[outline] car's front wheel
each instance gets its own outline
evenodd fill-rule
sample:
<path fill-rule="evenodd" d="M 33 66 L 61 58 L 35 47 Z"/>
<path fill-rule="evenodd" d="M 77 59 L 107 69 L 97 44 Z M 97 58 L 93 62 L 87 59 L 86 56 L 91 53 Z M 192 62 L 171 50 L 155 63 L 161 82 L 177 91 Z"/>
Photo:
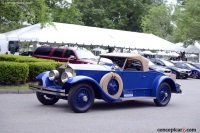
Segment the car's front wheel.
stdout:
<path fill-rule="evenodd" d="M 56 97 L 57 96 L 42 93 L 40 92 L 36 92 L 37 99 L 43 104 L 46 105 L 53 105 L 60 99 Z"/>
<path fill-rule="evenodd" d="M 77 113 L 83 113 L 88 111 L 93 104 L 94 102 L 94 91 L 90 85 L 82 83 L 75 85 L 70 89 L 68 96 L 68 104 L 72 111 L 73 111 Z"/>
<path fill-rule="evenodd" d="M 158 91 L 157 92 L 157 97 L 158 98 L 154 99 L 154 103 L 158 106 L 166 106 L 169 102 L 171 98 L 171 88 L 168 83 L 163 82 L 159 87 Z"/>
<path fill-rule="evenodd" d="M 197 79 L 198 77 L 199 79 L 199 75 L 200 75 L 198 71 L 193 71 L 192 73 L 192 77 Z"/>
<path fill-rule="evenodd" d="M 56 97 L 56 96 L 48 94 L 40 93 L 42 92 L 36 92 L 37 99 L 43 104 L 46 105 L 53 105 L 60 99 Z M 40 81 L 38 85 L 41 86 L 42 86 L 42 81 Z"/>

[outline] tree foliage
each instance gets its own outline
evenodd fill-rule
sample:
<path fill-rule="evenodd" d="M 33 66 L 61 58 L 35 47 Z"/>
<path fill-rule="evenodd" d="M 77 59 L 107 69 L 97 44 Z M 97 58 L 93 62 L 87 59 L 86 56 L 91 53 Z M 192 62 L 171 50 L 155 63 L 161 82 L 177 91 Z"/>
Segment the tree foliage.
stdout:
<path fill-rule="evenodd" d="M 151 33 L 160 37 L 164 39 L 171 40 L 172 30 L 173 32 L 173 26 L 171 22 L 172 14 L 172 7 L 164 4 L 156 4 L 152 6 L 152 7 L 144 17 L 142 17 L 142 21 L 141 23 L 143 31 L 143 32 L 147 33 Z"/>
<path fill-rule="evenodd" d="M 51 10 L 51 14 L 52 20 L 53 22 L 57 22 L 73 24 L 77 24 L 82 25 L 84 24 L 82 20 L 82 16 L 83 14 L 79 11 L 80 10 L 76 8 L 73 3 L 69 3 L 68 1 L 64 0 L 46 0 L 46 2 L 48 6 Z"/>
<path fill-rule="evenodd" d="M 137 31 L 141 33 L 142 29 L 140 25 L 141 21 L 141 16 L 147 12 L 148 6 L 149 5 L 153 3 L 153 1 L 149 0 L 150 1 L 142 0 L 74 0 L 74 2 L 75 6 L 79 9 L 82 14 L 83 12 L 82 21 L 88 26 L 92 26 L 106 28 L 118 29 L 122 30 L 133 31 Z"/>
<path fill-rule="evenodd" d="M 31 24 L 35 24 L 39 22 L 41 23 L 41 27 L 45 27 L 45 23 L 49 23 L 51 22 L 51 18 L 49 14 L 50 13 L 50 9 L 49 8 L 46 4 L 45 0 L 31 0 L 33 1 L 27 0 L 20 1 L 16 0 L 3 0 L 5 1 L 0 1 L 0 32 L 4 32 L 18 28 L 23 26 L 25 22 L 26 23 Z"/>
<path fill-rule="evenodd" d="M 200 32 L 199 34 L 200 28 L 200 15 L 199 17 L 200 11 L 200 0 L 186 0 L 188 1 L 183 1 L 181 7 L 180 5 L 176 7 L 174 15 L 174 19 L 176 23 L 176 27 L 174 30 L 174 35 L 176 38 L 176 42 L 180 42 L 181 41 L 186 43 L 184 44 L 191 44 L 196 40 L 200 40 Z"/>

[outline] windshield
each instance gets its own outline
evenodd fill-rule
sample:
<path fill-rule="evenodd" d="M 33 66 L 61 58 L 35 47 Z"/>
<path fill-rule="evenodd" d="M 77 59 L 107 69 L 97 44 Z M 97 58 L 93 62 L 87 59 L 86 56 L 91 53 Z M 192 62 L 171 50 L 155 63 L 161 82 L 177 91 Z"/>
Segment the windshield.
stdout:
<path fill-rule="evenodd" d="M 90 59 L 97 60 L 97 58 L 91 51 L 83 50 L 78 50 L 76 51 L 78 58 L 83 59 Z"/>
<path fill-rule="evenodd" d="M 105 56 L 100 56 L 100 62 L 99 63 L 103 62 L 106 63 L 112 63 L 120 67 L 121 68 L 122 68 L 126 59 L 127 58 L 121 57 L 114 57 L 110 56 L 106 57 L 107 56 L 103 57 Z"/>
<path fill-rule="evenodd" d="M 100 63 L 103 64 L 104 63 L 113 64 L 113 63 L 110 59 L 101 57 L 100 60 L 99 64 Z"/>
<path fill-rule="evenodd" d="M 193 64 L 196 66 L 199 68 L 200 68 L 200 64 Z"/>
<path fill-rule="evenodd" d="M 186 65 L 191 68 L 198 68 L 195 66 L 187 63 Z"/>
<path fill-rule="evenodd" d="M 164 60 L 161 61 L 167 66 L 176 66 L 174 64 L 168 61 Z"/>
<path fill-rule="evenodd" d="M 156 65 L 151 61 L 149 59 L 149 66 L 154 65 Z"/>

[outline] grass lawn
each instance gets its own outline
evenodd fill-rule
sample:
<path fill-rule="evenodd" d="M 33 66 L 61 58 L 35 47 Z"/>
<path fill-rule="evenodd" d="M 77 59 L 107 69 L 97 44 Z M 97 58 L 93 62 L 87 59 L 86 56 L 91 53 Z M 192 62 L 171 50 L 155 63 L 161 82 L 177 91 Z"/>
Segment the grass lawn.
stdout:
<path fill-rule="evenodd" d="M 29 90 L 28 83 L 20 85 L 0 85 L 0 90 Z M 33 83 L 36 84 L 38 83 Z"/>
<path fill-rule="evenodd" d="M 29 88 L 28 89 L 28 84 L 23 84 L 25 85 L 18 85 L 20 86 L 14 85 L 16 86 L 13 85 L 11 86 L 9 85 L 10 86 L 6 85 L 4 86 L 0 85 L 0 90 L 28 90 Z"/>

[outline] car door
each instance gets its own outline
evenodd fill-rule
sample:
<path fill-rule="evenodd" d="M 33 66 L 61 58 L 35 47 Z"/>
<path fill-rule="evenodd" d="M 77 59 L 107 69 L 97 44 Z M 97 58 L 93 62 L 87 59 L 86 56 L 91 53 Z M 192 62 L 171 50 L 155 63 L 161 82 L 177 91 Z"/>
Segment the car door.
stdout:
<path fill-rule="evenodd" d="M 130 90 L 137 89 L 143 89 L 150 88 L 150 84 L 152 84 L 152 80 L 151 75 L 148 74 L 148 72 L 144 72 L 143 70 L 141 61 L 137 60 L 133 60 L 132 63 L 133 61 L 132 67 L 133 65 L 133 69 L 125 70 L 124 70 L 122 75 L 124 87 L 124 89 Z"/>

